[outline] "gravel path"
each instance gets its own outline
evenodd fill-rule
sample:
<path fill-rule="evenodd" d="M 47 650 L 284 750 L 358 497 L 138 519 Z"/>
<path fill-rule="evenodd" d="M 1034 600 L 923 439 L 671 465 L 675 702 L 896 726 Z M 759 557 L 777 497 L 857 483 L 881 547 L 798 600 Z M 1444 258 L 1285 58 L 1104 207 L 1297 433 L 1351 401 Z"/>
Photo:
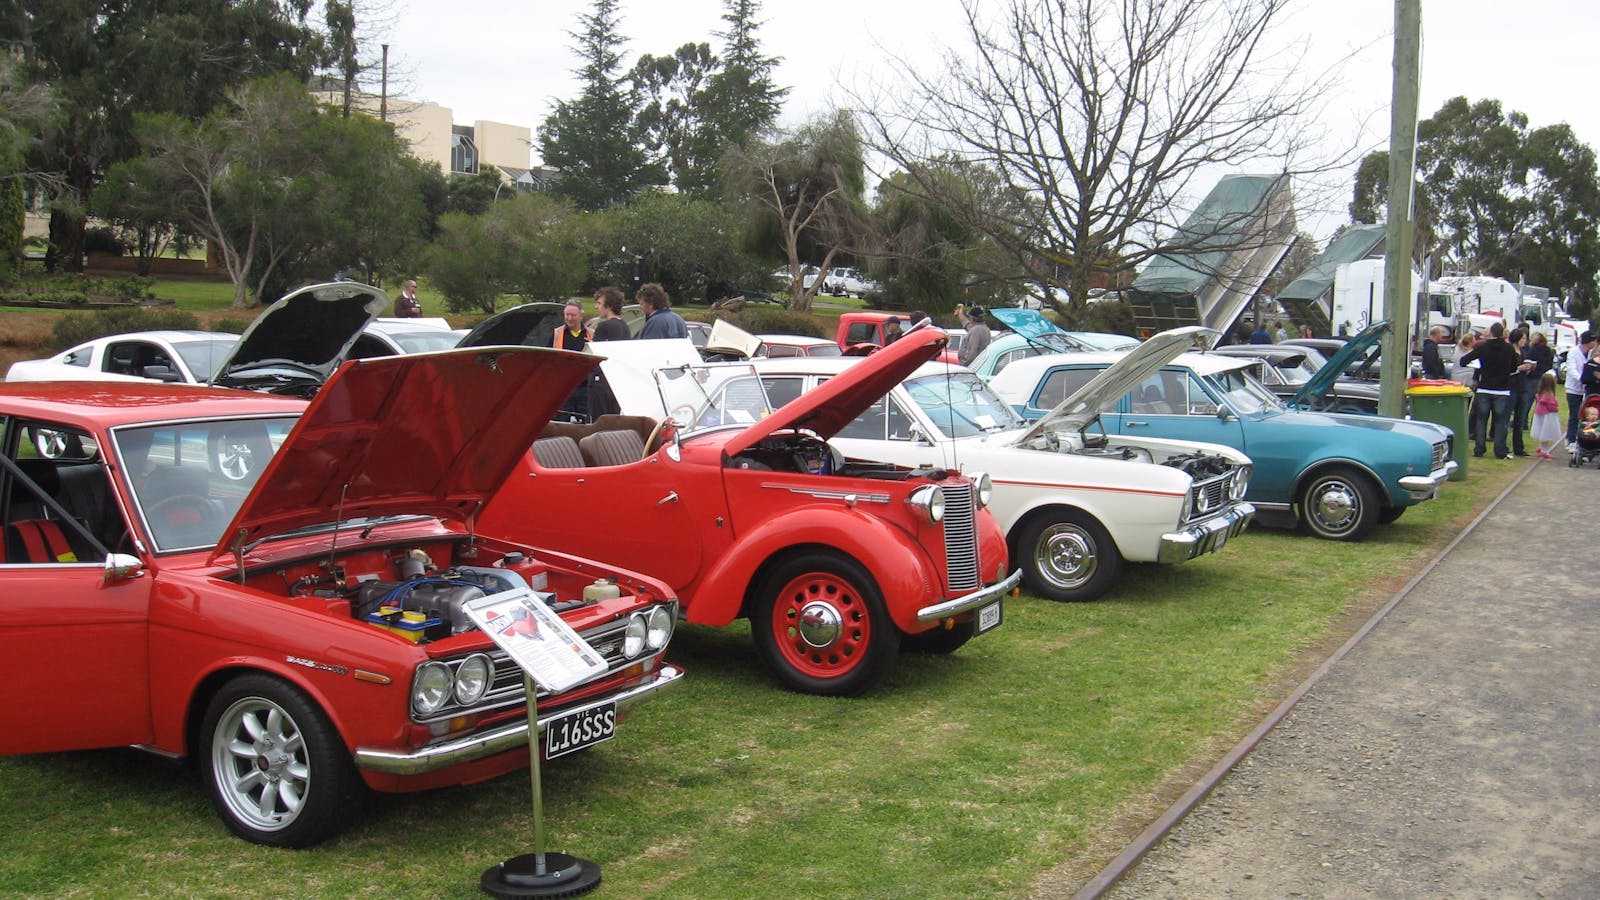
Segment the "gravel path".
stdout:
<path fill-rule="evenodd" d="M 1119 898 L 1311 897 L 1600 897 L 1600 582 L 1594 548 L 1600 525 L 1574 529 L 1581 512 L 1600 523 L 1600 470 L 1568 468 L 1562 456 L 1542 463 L 1319 683 L 1206 800 L 1104 896 Z"/>

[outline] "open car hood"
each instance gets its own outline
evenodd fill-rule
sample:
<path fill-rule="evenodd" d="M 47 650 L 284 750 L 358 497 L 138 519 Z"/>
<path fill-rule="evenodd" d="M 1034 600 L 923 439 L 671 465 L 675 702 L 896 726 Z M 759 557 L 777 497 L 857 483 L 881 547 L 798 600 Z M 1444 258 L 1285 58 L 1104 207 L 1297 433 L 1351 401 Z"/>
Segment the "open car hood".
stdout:
<path fill-rule="evenodd" d="M 1037 310 L 1003 307 L 989 311 L 997 320 L 1026 340 L 1029 344 L 1049 353 L 1077 352 L 1085 348 L 1082 343 L 1057 326 Z"/>
<path fill-rule="evenodd" d="M 1336 380 L 1345 374 L 1350 365 L 1363 358 L 1391 327 L 1388 319 L 1373 323 L 1352 338 L 1341 348 L 1329 357 L 1328 363 L 1316 372 L 1287 402 L 1292 406 L 1310 405 L 1331 391 Z"/>
<path fill-rule="evenodd" d="M 741 359 L 752 359 L 759 351 L 762 345 L 761 339 L 724 319 L 718 319 L 713 324 L 707 341 L 702 350 L 709 353 L 718 353 Z"/>
<path fill-rule="evenodd" d="M 306 286 L 287 294 L 258 315 L 211 378 L 210 384 L 227 387 L 239 386 L 247 371 L 279 366 L 293 369 L 318 382 L 325 381 L 346 357 L 362 331 L 390 305 L 389 297 L 381 290 L 361 283 L 340 282 Z"/>
<path fill-rule="evenodd" d="M 1105 408 L 1115 403 L 1143 380 L 1194 346 L 1199 339 L 1216 336 L 1215 330 L 1199 326 L 1189 326 L 1159 333 L 1143 341 L 1120 359 L 1098 374 L 1038 421 L 1014 443 L 1025 444 L 1047 431 L 1062 428 L 1079 431 L 1097 418 Z"/>
<path fill-rule="evenodd" d="M 214 560 L 262 538 L 298 528 L 360 517 L 418 514 L 467 523 L 503 483 L 570 392 L 600 363 L 597 357 L 560 350 L 498 347 L 351 361 L 335 372 L 309 405 L 265 468 L 212 554 Z"/>
<path fill-rule="evenodd" d="M 493 346 L 551 346 L 554 329 L 564 323 L 564 304 L 549 302 L 534 302 L 513 307 L 491 316 L 476 325 L 456 345 L 463 348 Z"/>
<path fill-rule="evenodd" d="M 937 357 L 948 344 L 948 336 L 939 328 L 912 329 L 890 345 L 870 355 L 746 428 L 726 444 L 725 451 L 730 456 L 743 452 L 774 433 L 787 430 L 808 430 L 825 439 L 830 438 L 912 373 L 920 365 Z"/>

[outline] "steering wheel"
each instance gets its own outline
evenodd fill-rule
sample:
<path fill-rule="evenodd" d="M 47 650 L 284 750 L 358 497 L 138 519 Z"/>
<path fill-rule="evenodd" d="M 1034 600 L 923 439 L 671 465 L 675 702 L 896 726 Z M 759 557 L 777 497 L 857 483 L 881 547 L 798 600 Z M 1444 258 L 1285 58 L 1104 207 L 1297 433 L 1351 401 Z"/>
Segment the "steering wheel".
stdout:
<path fill-rule="evenodd" d="M 676 426 L 670 418 L 664 418 L 658 421 L 645 440 L 644 445 L 646 456 L 656 451 L 663 442 L 664 435 L 669 425 Z"/>
<path fill-rule="evenodd" d="M 215 541 L 215 525 L 216 514 L 207 498 L 198 495 L 180 493 L 163 497 L 147 506 L 147 517 L 158 537 L 165 537 L 177 543 L 188 543 L 192 541 Z"/>

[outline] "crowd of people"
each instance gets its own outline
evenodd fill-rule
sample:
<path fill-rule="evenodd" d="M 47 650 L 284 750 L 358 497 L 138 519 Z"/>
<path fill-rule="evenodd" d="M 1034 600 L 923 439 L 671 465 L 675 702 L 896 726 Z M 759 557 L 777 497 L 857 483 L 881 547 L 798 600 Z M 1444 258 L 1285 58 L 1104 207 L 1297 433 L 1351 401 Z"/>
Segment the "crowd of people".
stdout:
<path fill-rule="evenodd" d="M 1503 323 L 1494 322 L 1483 337 L 1467 331 L 1458 341 L 1454 366 L 1444 366 L 1438 346 L 1448 339 L 1444 328 L 1433 328 L 1422 352 L 1424 376 L 1453 379 L 1474 390 L 1469 413 L 1469 431 L 1476 457 L 1485 455 L 1491 444 L 1496 458 L 1530 457 L 1523 432 L 1538 442 L 1536 454 L 1549 459 L 1564 439 L 1569 453 L 1574 452 L 1580 425 L 1580 410 L 1587 396 L 1600 395 L 1600 354 L 1596 354 L 1596 334 L 1585 331 L 1568 356 L 1564 383 L 1557 374 L 1555 353 L 1544 334 L 1520 326 L 1507 330 Z M 1558 385 L 1565 388 L 1568 410 L 1566 427 L 1560 427 Z"/>

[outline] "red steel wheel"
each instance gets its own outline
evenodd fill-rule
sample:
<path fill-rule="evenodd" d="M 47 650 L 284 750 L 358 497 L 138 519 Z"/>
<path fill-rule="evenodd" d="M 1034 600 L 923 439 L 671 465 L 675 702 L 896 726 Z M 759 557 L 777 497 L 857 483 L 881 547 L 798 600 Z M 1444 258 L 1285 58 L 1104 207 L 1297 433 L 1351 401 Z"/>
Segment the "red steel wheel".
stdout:
<path fill-rule="evenodd" d="M 888 616 L 877 585 L 857 562 L 837 554 L 818 552 L 797 556 L 778 565 L 764 580 L 753 613 L 753 630 L 761 656 L 774 673 L 791 688 L 808 693 L 836 696 L 858 695 L 881 681 L 897 656 L 901 635 Z"/>

